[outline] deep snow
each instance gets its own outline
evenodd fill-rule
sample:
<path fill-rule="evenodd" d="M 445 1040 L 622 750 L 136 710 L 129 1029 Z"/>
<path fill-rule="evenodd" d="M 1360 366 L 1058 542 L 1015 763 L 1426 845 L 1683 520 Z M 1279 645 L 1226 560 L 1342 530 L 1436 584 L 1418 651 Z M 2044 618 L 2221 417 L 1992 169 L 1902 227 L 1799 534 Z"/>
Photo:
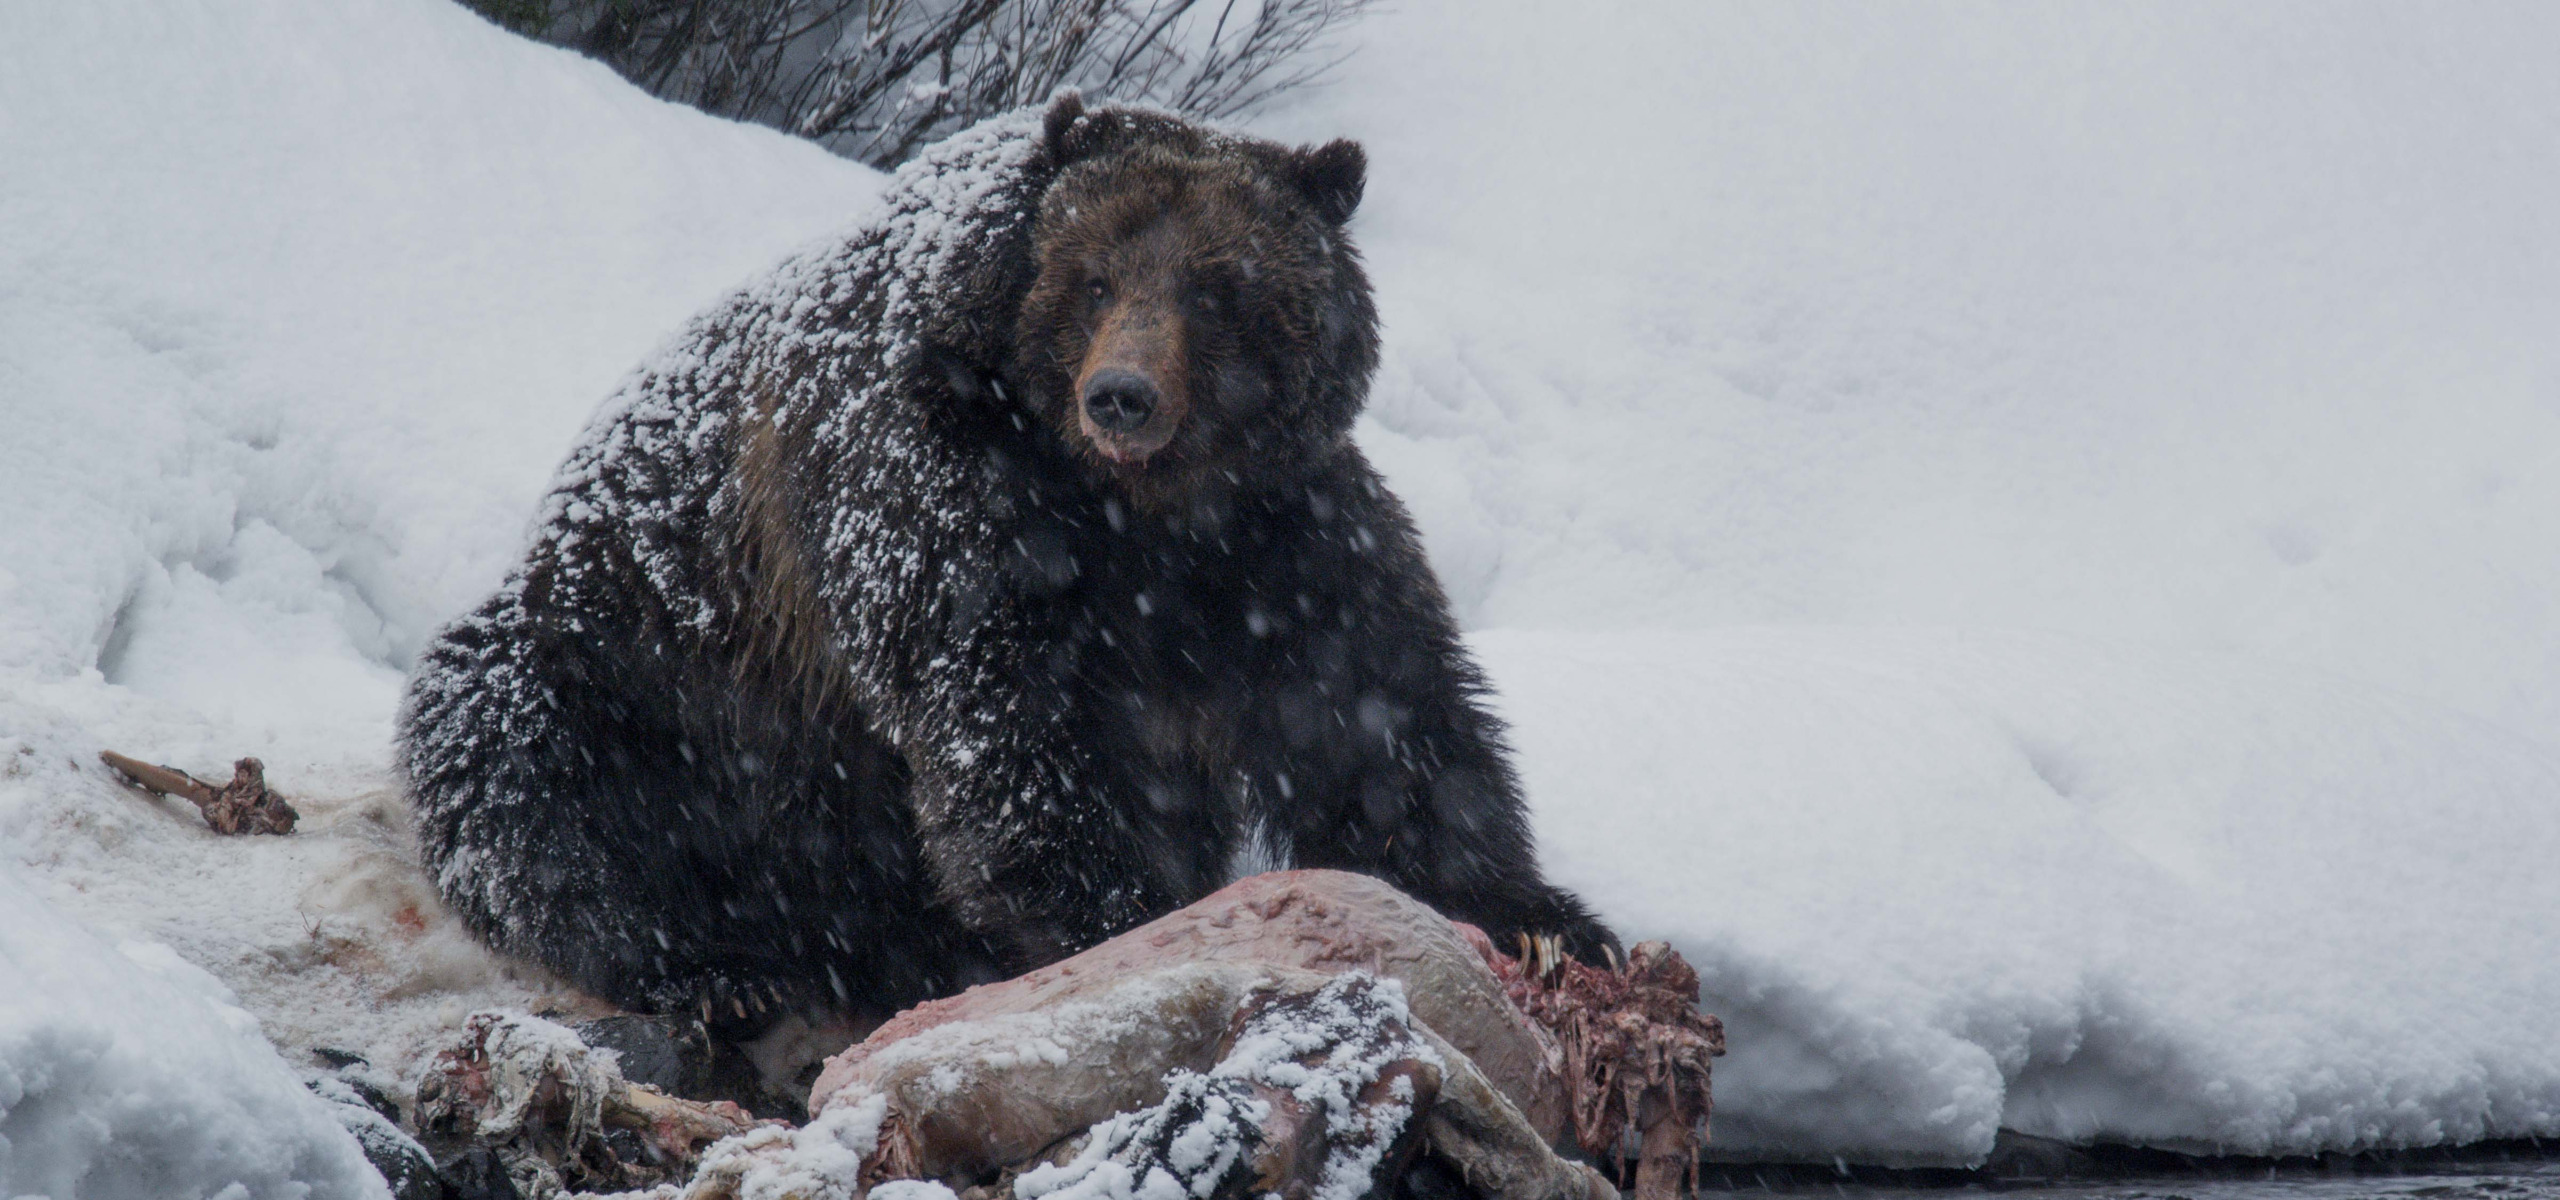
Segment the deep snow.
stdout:
<path fill-rule="evenodd" d="M 2560 1123 L 2560 1052 L 2551 1005 L 2560 992 L 2559 761 L 2547 746 L 2367 685 L 2218 655 L 2012 632 L 1759 627 L 1676 634 L 1486 633 L 1477 642 L 1505 694 L 1532 794 L 1588 799 L 1540 809 L 1539 833 L 1555 870 L 1631 931 L 1675 933 L 1735 1048 L 1715 1072 L 1719 1152 L 1815 1161 L 1928 1162 L 1987 1152 L 1994 1130 L 2258 1155 L 2547 1135 Z"/>
<path fill-rule="evenodd" d="M 1409 0 L 1365 25 L 1339 83 L 1259 122 L 1273 136 L 1363 138 L 1374 169 L 1358 232 L 1388 317 L 1388 355 L 1361 441 L 1412 505 L 1504 697 L 1553 869 L 1633 936 L 1670 936 L 1699 966 L 1735 1049 L 1718 1067 L 1720 1154 L 1970 1162 L 1996 1129 L 2251 1152 L 2560 1133 L 2560 606 L 2560 205 L 2560 15 L 2530 3 L 2061 6 L 1631 3 L 1582 9 Z M 877 177 L 785 139 L 655 104 L 576 58 L 509 39 L 440 0 L 0 3 L 0 630 L 0 946 L 153 997 L 151 1020 L 65 984 L 0 992 L 0 1094 L 0 1182 L 107 1161 L 68 1132 L 90 1107 L 156 1097 L 169 1135 L 153 1168 L 218 1187 L 289 1159 L 325 1195 L 342 1145 L 290 1087 L 315 1043 L 397 1059 L 474 1007 L 549 1003 L 554 985 L 493 963 L 427 903 L 382 766 L 400 671 L 427 633 L 496 583 L 559 456 L 617 377 L 719 293 L 859 213 Z M 294 839 L 218 842 L 184 809 L 116 789 L 93 763 L 102 745 L 209 773 L 254 752 L 307 813 Z M 163 986 L 115 944 L 159 944 L 224 984 L 285 1053 L 263 1056 L 204 988 Z M 111 1038 L 124 1067 L 79 1067 L 79 1038 Z M 127 1196 L 101 1165 L 74 1193 Z"/>
<path fill-rule="evenodd" d="M 41 894 L 0 914 L 14 937 L 63 936 L 46 951 L 108 979 L 72 916 L 118 941 L 159 942 L 227 983 L 300 1069 L 314 1043 L 399 1061 L 475 1007 L 547 1004 L 546 981 L 511 978 L 434 908 L 383 770 L 401 664 L 434 626 L 477 598 L 513 557 L 540 488 L 598 396 L 697 306 L 869 202 L 876 178 L 802 144 L 655 103 L 574 56 L 523 43 L 444 3 L 134 3 L 0 4 L 0 382 L 0 792 L 0 872 Z M 291 1196 L 262 1162 L 289 1153 L 326 1163 L 309 1138 L 353 1146 L 313 1101 L 291 1121 L 274 1116 L 298 1088 L 286 1061 L 232 1050 L 215 1063 L 190 1047 L 205 1019 L 147 1020 L 70 984 L 22 988 L 0 983 L 0 1068 L 34 1090 L 0 1097 L 0 1194 L 68 1187 L 55 1198 L 179 1195 L 124 1183 L 81 1130 L 105 1113 L 132 1152 L 158 1155 L 162 1177 Z M 214 840 L 186 805 L 148 802 L 109 783 L 94 758 L 103 746 L 219 775 L 233 755 L 258 754 L 305 814 L 291 839 Z M 106 1014 L 118 1039 L 113 1071 L 72 1054 Z M 356 1194 L 315 1166 L 300 1173 L 324 1195 Z"/>
<path fill-rule="evenodd" d="M 0 1195 L 156 1197 L 178 1200 L 239 1195 L 291 1195 L 298 1186 L 320 1196 L 389 1197 L 350 1134 L 278 1062 L 255 1020 L 216 979 L 157 942 L 111 945 L 50 909 L 9 873 L 0 873 L 0 964 L 8 968 L 6 989 L 0 989 Z"/>

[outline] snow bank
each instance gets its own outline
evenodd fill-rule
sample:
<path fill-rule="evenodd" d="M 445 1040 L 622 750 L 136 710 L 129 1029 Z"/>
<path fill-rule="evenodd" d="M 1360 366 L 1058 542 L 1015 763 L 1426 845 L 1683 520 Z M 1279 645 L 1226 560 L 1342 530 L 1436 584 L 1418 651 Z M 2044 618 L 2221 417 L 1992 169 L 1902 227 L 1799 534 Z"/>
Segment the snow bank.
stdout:
<path fill-rule="evenodd" d="M 510 37 L 447 2 L 110 3 L 13 7 L 0 75 L 0 158 L 0 391 L 13 435 L 0 445 L 1 666 L 57 677 L 95 667 L 112 683 L 285 740 L 332 741 L 382 725 L 409 655 L 430 630 L 485 591 L 517 551 L 533 500 L 599 396 L 689 313 L 802 240 L 851 220 L 876 193 L 876 175 L 775 134 L 760 134 L 640 97 L 600 66 Z"/>
<path fill-rule="evenodd" d="M 113 948 L 0 871 L 0 966 L 9 982 L 0 992 L 0 1194 L 107 1200 L 189 1200 L 217 1196 L 389 1197 L 349 1132 L 299 1083 L 223 985 L 157 943 L 127 942 Z"/>
<path fill-rule="evenodd" d="M 1988 1151 L 1994 1129 L 2224 1153 L 2293 1153 L 2560 1134 L 2560 871 L 2560 754 L 2475 721 L 2343 680 L 2223 657 L 2014 633 L 1762 628 L 1667 636 L 1497 632 L 1476 639 L 1507 701 L 1551 865 L 1633 937 L 1668 936 L 1697 967 L 1734 1050 L 1718 1064 L 1715 1149 L 1723 1155 L 1910 1163 L 1968 1162 Z"/>
<path fill-rule="evenodd" d="M 1718 1079 L 1722 1153 L 1967 1162 L 1996 1128 L 2242 1151 L 2427 1143 L 2560 1129 L 2560 909 L 2550 883 L 2560 707 L 2560 269 L 2560 79 L 2545 62 L 2560 16 L 2533 4 L 2167 3 L 2130 8 L 1669 2 L 1587 8 L 1408 0 L 1369 22 L 1338 85 L 1265 122 L 1265 133 L 1365 139 L 1375 171 L 1359 226 L 1388 321 L 1388 357 L 1362 441 L 1411 503 L 1504 691 L 1554 867 L 1633 935 L 1670 935 L 1704 972 L 1735 1046 Z M 599 398 L 689 313 L 871 201 L 877 177 L 792 142 L 650 103 L 590 64 L 505 37 L 440 0 L 101 0 L 0 14 L 0 692 L 0 869 L 87 924 L 163 944 L 222 979 L 278 1042 L 392 1054 L 476 1007 L 545 1004 L 551 988 L 482 956 L 424 894 L 381 765 L 400 673 L 429 630 L 495 585 L 553 466 Z M 101 744 L 209 772 L 256 752 L 305 812 L 304 836 L 216 844 L 185 810 L 116 790 L 88 763 Z M 61 1024 L 90 1000 L 51 988 L 10 998 Z"/>
<path fill-rule="evenodd" d="M 2345 0 L 2089 5 L 1673 0 L 1558 9 L 1521 0 L 1415 0 L 1371 21 L 1339 84 L 1272 125 L 1286 137 L 1362 137 L 1374 168 L 1359 224 L 1387 324 L 1387 356 L 1363 441 L 1423 518 L 1452 591 L 1475 626 L 1626 629 L 1758 623 L 2004 625 L 2235 651 L 2346 672 L 2542 737 L 2560 722 L 2560 470 L 2560 154 L 2560 74 L 2547 69 L 2560 11 L 2527 2 L 2432 8 Z"/>

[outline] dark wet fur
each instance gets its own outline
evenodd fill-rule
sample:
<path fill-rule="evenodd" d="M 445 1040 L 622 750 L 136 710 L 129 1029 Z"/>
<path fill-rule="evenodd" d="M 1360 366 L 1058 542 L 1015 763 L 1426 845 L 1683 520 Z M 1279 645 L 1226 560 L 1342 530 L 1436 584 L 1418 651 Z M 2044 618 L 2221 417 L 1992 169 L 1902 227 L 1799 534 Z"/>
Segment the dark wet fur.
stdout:
<path fill-rule="evenodd" d="M 904 329 L 887 329 L 879 255 L 850 276 L 819 276 L 814 308 L 734 303 L 696 325 L 701 346 L 740 348 L 723 373 L 641 378 L 633 387 L 677 399 L 672 417 L 637 406 L 602 434 L 653 450 L 604 456 L 563 487 L 534 551 L 504 591 L 438 637 L 414 678 L 400 743 L 430 865 L 458 913 L 486 938 L 628 1006 L 767 1016 L 793 1007 L 876 1015 L 1086 947 L 1216 889 L 1244 830 L 1262 821 L 1298 866 L 1364 870 L 1495 936 L 1554 932 L 1585 957 L 1616 943 L 1575 898 L 1540 880 L 1516 775 L 1409 517 L 1348 439 L 1376 361 L 1376 312 L 1341 225 L 1360 195 L 1358 148 L 1285 149 L 1123 109 L 1085 112 L 1070 99 L 1052 110 L 972 258 Z M 1153 235 L 1139 269 L 1215 292 L 1180 322 L 1187 415 L 1164 450 L 1133 468 L 1103 459 L 1077 433 L 1073 379 L 1093 324 L 1075 296 L 1088 264 Z M 868 339 L 831 353 L 810 330 L 851 330 Z"/>

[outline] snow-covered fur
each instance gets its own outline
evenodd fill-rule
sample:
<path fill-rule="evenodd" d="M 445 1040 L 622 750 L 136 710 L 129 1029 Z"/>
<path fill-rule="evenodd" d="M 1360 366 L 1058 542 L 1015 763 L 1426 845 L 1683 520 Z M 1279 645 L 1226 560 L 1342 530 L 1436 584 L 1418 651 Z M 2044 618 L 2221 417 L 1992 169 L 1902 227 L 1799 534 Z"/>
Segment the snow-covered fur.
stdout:
<path fill-rule="evenodd" d="M 705 315 L 610 400 L 561 470 L 526 561 L 488 602 L 444 630 L 420 662 L 401 721 L 400 755 L 441 892 L 481 935 L 622 1004 L 745 1016 L 779 1003 L 878 1015 L 1005 970 L 1053 960 L 1204 895 L 1244 868 L 1325 865 L 1376 874 L 1497 936 L 1554 931 L 1588 954 L 1611 940 L 1575 900 L 1540 880 L 1507 754 L 1408 518 L 1347 437 L 1376 359 L 1375 313 L 1343 223 L 1360 194 L 1357 147 L 1293 150 L 1130 109 L 1086 112 L 1071 99 L 987 122 L 931 149 L 897 176 L 884 214 L 843 242 L 808 251 Z M 1173 440 L 1139 467 L 1097 452 L 1077 427 L 1074 372 L 1093 325 L 1070 308 L 1117 241 L 1167 228 L 1182 277 L 1223 279 L 1217 302 L 1186 310 L 1176 357 L 1190 396 Z"/>

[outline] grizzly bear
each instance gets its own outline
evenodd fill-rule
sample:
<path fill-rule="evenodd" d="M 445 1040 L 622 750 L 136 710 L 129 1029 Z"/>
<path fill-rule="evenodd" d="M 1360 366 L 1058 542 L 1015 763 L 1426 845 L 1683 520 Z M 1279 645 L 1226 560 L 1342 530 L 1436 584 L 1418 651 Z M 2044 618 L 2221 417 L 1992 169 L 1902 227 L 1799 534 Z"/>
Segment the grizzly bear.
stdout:
<path fill-rule="evenodd" d="M 1586 958 L 1615 941 L 1573 896 L 1542 881 L 1503 736 L 1407 515 L 1351 440 L 1379 346 L 1371 291 L 1344 227 L 1364 191 L 1365 155 L 1350 141 L 1301 150 L 1069 97 L 957 134 L 898 172 L 880 215 L 842 242 L 810 250 L 712 310 L 609 400 L 559 472 L 526 559 L 488 602 L 441 631 L 413 674 L 397 751 L 438 888 L 475 932 L 624 1006 L 751 1021 L 787 1010 L 870 1016 L 1068 955 L 1257 871 L 1294 866 L 1369 872 L 1502 940 L 1549 933 Z"/>

